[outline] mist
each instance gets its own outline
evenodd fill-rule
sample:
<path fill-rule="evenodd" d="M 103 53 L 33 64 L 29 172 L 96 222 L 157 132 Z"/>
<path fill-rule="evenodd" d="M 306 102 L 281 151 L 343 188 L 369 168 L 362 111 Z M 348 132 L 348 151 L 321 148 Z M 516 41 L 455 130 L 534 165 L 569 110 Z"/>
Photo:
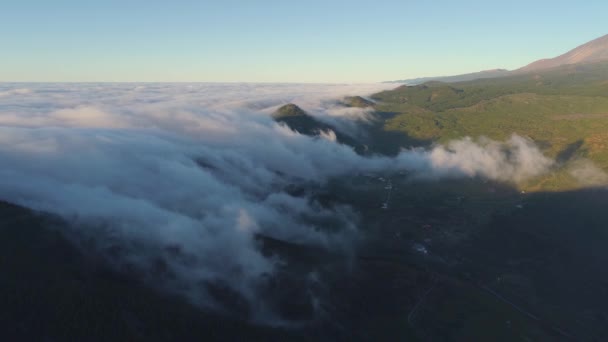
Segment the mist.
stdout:
<path fill-rule="evenodd" d="M 222 305 L 201 284 L 207 283 L 220 284 L 241 295 L 254 309 L 254 316 L 276 318 L 272 310 L 259 295 L 259 289 L 284 261 L 277 257 L 265 255 L 256 236 L 261 235 L 288 242 L 348 253 L 357 239 L 357 213 L 346 206 L 324 207 L 309 195 L 295 196 L 286 190 L 291 184 L 323 186 L 331 178 L 363 172 L 410 172 L 413 178 L 479 177 L 506 182 L 518 182 L 547 172 L 553 164 L 528 138 L 514 136 L 505 142 L 466 138 L 427 149 L 405 149 L 395 157 L 358 155 L 351 147 L 338 144 L 334 132 L 325 132 L 319 137 L 304 136 L 272 121 L 269 114 L 281 104 L 295 103 L 316 117 L 352 134 L 356 134 L 358 122 L 371 120 L 371 110 L 342 107 L 337 100 L 346 95 L 368 95 L 392 86 L 388 85 L 202 84 L 3 84 L 0 89 L 0 199 L 60 216 L 72 223 L 66 233 L 84 241 L 95 241 L 95 249 L 108 255 L 115 264 L 135 268 L 141 277 L 169 291 L 184 295 L 197 305 L 222 310 Z M 319 223 L 330 218 L 335 229 L 328 230 Z"/>

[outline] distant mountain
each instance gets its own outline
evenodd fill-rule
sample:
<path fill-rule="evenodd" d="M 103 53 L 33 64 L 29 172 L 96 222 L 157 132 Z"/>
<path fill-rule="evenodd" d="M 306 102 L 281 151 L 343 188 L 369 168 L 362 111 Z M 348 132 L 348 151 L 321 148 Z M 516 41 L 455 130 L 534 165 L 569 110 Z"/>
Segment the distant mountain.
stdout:
<path fill-rule="evenodd" d="M 604 61 L 608 61 L 608 35 L 605 35 L 580 46 L 564 54 L 554 58 L 548 59 L 541 59 L 515 71 L 519 73 L 524 72 L 532 72 L 540 70 L 548 69 L 564 65 L 573 64 L 586 64 Z"/>
<path fill-rule="evenodd" d="M 512 71 L 501 69 L 495 69 L 466 74 L 451 76 L 426 77 L 393 81 L 387 83 L 401 83 L 409 85 L 416 85 L 434 81 L 448 83 L 452 83 L 503 77 L 522 74 L 560 67 L 561 66 L 575 64 L 591 64 L 599 62 L 608 61 L 608 34 L 593 40 L 557 57 L 548 59 L 541 59 L 519 69 Z"/>
<path fill-rule="evenodd" d="M 402 83 L 410 85 L 415 85 L 422 84 L 427 82 L 434 81 L 449 83 L 475 80 L 477 79 L 494 78 L 506 76 L 510 74 L 510 71 L 503 69 L 494 69 L 490 70 L 452 76 L 446 76 L 428 77 L 409 79 L 403 80 L 391 81 L 388 83 Z"/>

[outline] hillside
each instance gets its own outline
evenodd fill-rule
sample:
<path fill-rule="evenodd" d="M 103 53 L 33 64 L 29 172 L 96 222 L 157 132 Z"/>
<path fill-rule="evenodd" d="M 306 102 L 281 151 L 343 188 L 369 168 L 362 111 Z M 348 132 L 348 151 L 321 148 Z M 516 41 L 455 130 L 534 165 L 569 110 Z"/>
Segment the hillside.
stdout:
<path fill-rule="evenodd" d="M 510 71 L 503 69 L 495 69 L 491 70 L 488 70 L 477 72 L 458 75 L 450 76 L 444 76 L 426 77 L 393 81 L 388 83 L 403 83 L 409 85 L 416 85 L 421 84 L 432 81 L 446 82 L 447 83 L 454 82 L 458 82 L 469 81 L 479 79 L 500 77 L 509 75 Z"/>
<path fill-rule="evenodd" d="M 317 135 L 320 131 L 332 129 L 330 126 L 319 121 L 294 104 L 290 103 L 280 107 L 272 115 L 273 119 L 278 122 L 285 124 L 293 130 L 297 131 L 302 134 L 309 135 Z"/>
<path fill-rule="evenodd" d="M 373 102 L 366 99 L 360 96 L 348 96 L 343 99 L 342 104 L 348 107 L 365 108 L 371 107 L 375 104 Z"/>
<path fill-rule="evenodd" d="M 336 128 L 315 118 L 296 105 L 290 103 L 280 107 L 272 114 L 272 118 L 278 123 L 282 123 L 298 133 L 310 136 L 320 136 L 321 133 L 331 131 L 335 133 L 337 142 L 353 147 L 357 152 L 362 153 L 366 148 L 354 138 L 342 132 Z M 362 103 L 356 100 L 353 100 L 357 104 Z M 361 100 L 369 102 L 368 101 L 361 98 Z"/>
<path fill-rule="evenodd" d="M 5 276 L 0 284 L 0 299 L 2 306 L 0 317 L 1 336 L 8 341 L 28 340 L 33 341 L 53 340 L 122 341 L 144 340 L 149 341 L 194 340 L 218 341 L 252 339 L 281 341 L 302 339 L 297 333 L 257 326 L 231 318 L 204 312 L 181 299 L 163 294 L 145 285 L 130 274 L 122 273 L 109 266 L 103 257 L 83 248 L 79 248 L 63 235 L 66 223 L 59 218 L 0 201 L 0 270 Z"/>
<path fill-rule="evenodd" d="M 498 78 L 455 83 L 432 82 L 414 86 L 402 86 L 390 91 L 385 91 L 371 96 L 378 102 L 377 111 L 395 113 L 394 117 L 385 121 L 385 130 L 392 132 L 401 132 L 409 137 L 422 140 L 444 142 L 466 136 L 487 136 L 494 139 L 502 140 L 514 133 L 532 138 L 544 149 L 545 153 L 565 163 L 559 170 L 543 179 L 539 179 L 521 186 L 530 189 L 557 190 L 570 189 L 592 184 L 582 184 L 572 176 L 572 169 L 579 158 L 588 158 L 603 170 L 608 171 L 608 147 L 605 143 L 608 130 L 608 62 L 562 66 L 537 72 Z"/>

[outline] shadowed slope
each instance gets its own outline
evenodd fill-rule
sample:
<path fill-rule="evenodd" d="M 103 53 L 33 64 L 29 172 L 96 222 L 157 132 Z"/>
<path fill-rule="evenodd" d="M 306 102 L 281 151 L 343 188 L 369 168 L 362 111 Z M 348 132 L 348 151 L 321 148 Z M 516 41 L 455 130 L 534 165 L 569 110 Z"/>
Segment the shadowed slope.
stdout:
<path fill-rule="evenodd" d="M 336 136 L 336 140 L 340 143 L 353 147 L 359 153 L 363 152 L 364 148 L 362 144 L 352 137 L 339 131 L 334 127 L 328 124 L 322 122 L 307 113 L 296 105 L 291 103 L 278 108 L 272 115 L 273 119 L 279 123 L 283 123 L 293 130 L 298 132 L 298 133 L 310 136 L 319 136 L 322 132 L 326 133 L 330 131 L 334 132 Z"/>

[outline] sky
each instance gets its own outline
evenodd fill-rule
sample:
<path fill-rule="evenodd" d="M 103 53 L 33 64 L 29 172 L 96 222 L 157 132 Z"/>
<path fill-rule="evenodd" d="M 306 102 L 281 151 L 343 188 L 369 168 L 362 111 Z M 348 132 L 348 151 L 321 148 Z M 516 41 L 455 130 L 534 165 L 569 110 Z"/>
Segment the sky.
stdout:
<path fill-rule="evenodd" d="M 556 0 L 550 1 L 428 1 L 386 0 L 373 1 L 311 0 L 306 1 L 250 0 L 195 1 L 121 0 L 91 1 L 61 0 L 0 0 L 0 49 L 2 56 L 0 67 L 0 81 L 17 82 L 250 82 L 363 83 L 428 76 L 449 75 L 498 68 L 514 69 L 540 58 L 552 57 L 607 33 L 605 21 L 608 2 L 601 0 L 578 2 Z"/>

